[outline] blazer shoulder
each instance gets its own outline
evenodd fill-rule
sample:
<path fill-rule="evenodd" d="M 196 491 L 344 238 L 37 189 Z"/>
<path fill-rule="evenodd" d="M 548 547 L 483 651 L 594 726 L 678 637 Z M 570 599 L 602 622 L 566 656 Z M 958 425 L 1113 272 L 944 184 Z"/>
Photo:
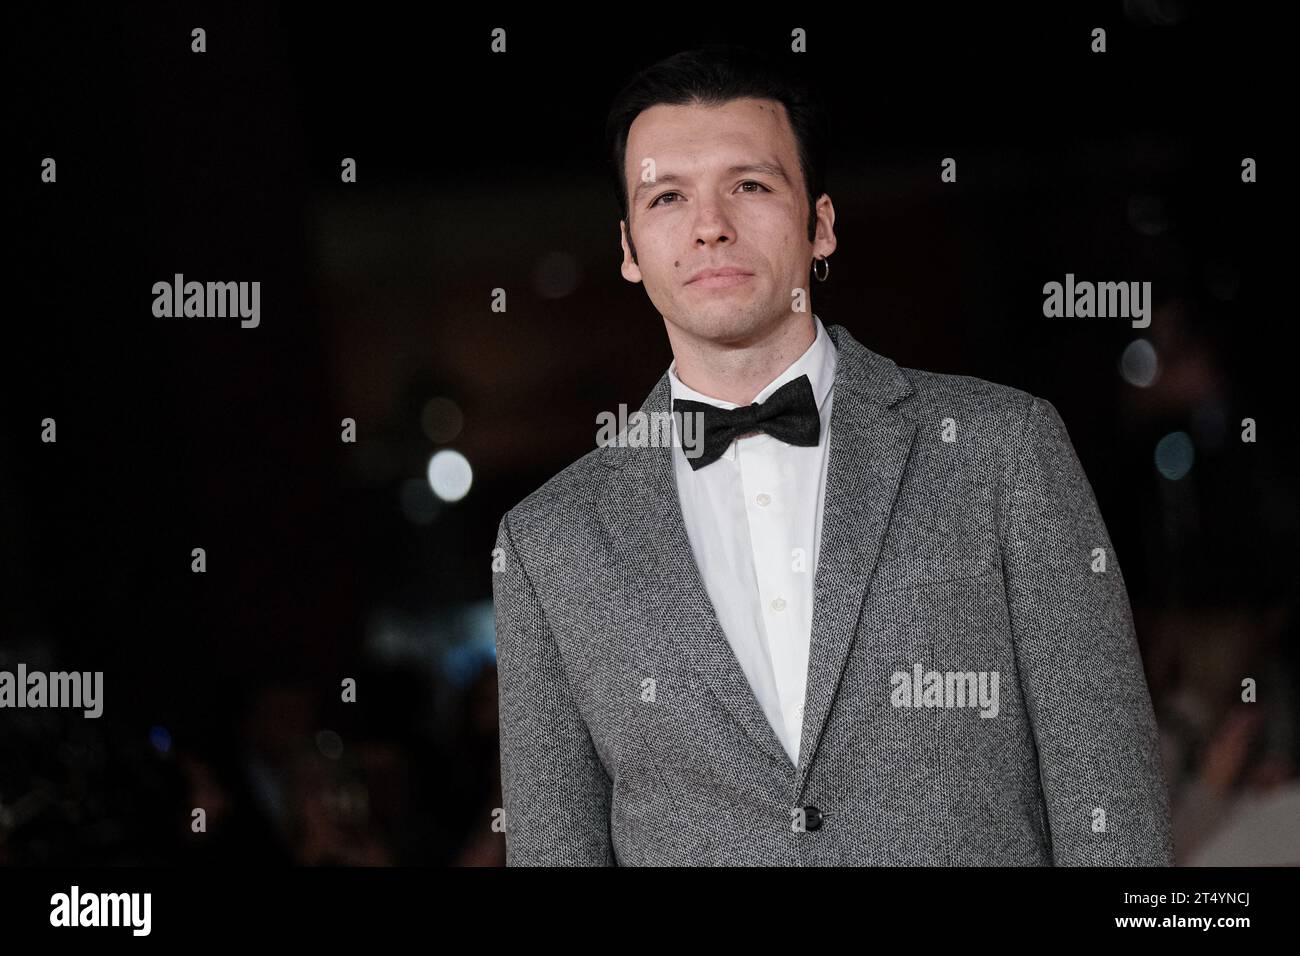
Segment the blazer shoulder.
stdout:
<path fill-rule="evenodd" d="M 913 385 L 913 391 L 908 400 L 913 408 L 956 408 L 986 415 L 1008 415 L 1022 419 L 1027 416 L 1034 402 L 1042 400 L 1027 391 L 1011 386 L 968 375 L 945 373 L 912 368 L 899 368 Z"/>
<path fill-rule="evenodd" d="M 570 534 L 593 514 L 596 490 L 610 472 L 601 455 L 603 449 L 598 447 L 571 463 L 509 509 L 502 519 L 516 543 L 520 541 L 544 541 L 560 530 Z"/>
<path fill-rule="evenodd" d="M 937 426 L 951 418 L 956 427 L 981 446 L 998 451 L 991 458 L 1001 461 L 1004 470 L 1015 460 L 1023 444 L 1032 418 L 1054 412 L 1047 400 L 1022 389 L 973 376 L 938 372 L 909 368 L 900 368 L 914 388 L 899 409 L 924 427 Z"/>

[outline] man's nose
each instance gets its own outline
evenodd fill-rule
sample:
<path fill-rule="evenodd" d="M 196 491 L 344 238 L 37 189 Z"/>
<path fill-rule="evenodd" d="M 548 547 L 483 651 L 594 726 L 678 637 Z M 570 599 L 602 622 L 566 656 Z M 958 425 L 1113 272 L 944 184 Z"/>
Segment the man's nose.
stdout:
<path fill-rule="evenodd" d="M 724 213 L 717 206 L 702 209 L 695 224 L 695 233 L 697 240 L 707 244 L 729 241 L 734 237 L 733 228 Z"/>

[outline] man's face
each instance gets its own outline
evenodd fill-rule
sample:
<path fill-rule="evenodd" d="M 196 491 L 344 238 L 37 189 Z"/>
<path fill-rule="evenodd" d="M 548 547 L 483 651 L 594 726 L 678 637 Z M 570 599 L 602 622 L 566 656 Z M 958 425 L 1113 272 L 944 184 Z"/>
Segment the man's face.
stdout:
<path fill-rule="evenodd" d="M 629 192 L 629 222 L 621 224 L 624 259 L 621 272 L 630 281 L 644 281 L 649 297 L 668 323 L 680 333 L 720 345 L 742 346 L 761 340 L 793 315 L 793 289 L 806 289 L 813 255 L 829 255 L 834 248 L 833 209 L 827 196 L 819 199 L 816 243 L 808 241 L 808 210 L 796 139 L 781 102 L 744 97 L 715 107 L 656 105 L 637 115 L 629 130 L 624 170 Z M 695 279 L 700 270 L 737 268 L 746 275 Z M 638 258 L 633 263 L 627 239 L 629 228 Z M 653 172 L 653 181 L 644 181 L 646 168 Z"/>

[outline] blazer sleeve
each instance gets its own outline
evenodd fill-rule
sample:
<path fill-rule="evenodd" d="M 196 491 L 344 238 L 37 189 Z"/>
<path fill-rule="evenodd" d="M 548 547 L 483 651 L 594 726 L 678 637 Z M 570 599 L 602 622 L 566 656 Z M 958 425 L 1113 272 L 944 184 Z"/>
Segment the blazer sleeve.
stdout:
<path fill-rule="evenodd" d="M 497 540 L 503 558 L 493 576 L 497 658 L 501 771 L 507 865 L 615 865 L 609 830 L 611 782 L 597 754 L 588 729 L 576 705 L 561 656 L 532 583 L 511 539 L 507 515 L 500 523 Z"/>
<path fill-rule="evenodd" d="M 1055 865 L 1173 865 L 1168 794 L 1158 735 L 1123 576 L 1093 493 L 1057 409 L 1045 399 L 1033 398 L 1003 491 L 1002 516 L 1004 574 L 1020 681 L 1037 751 Z M 1104 549 L 1105 571 L 1093 570 L 1096 548 Z"/>

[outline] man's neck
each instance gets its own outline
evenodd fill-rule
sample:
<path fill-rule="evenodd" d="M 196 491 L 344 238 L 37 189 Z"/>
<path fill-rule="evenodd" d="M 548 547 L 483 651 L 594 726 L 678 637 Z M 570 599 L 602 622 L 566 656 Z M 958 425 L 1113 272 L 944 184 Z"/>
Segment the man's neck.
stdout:
<path fill-rule="evenodd" d="M 738 405 L 751 404 L 757 394 L 802 356 L 815 341 L 816 327 L 812 314 L 793 317 L 778 327 L 767 338 L 742 346 L 720 346 L 707 340 L 684 335 L 671 324 L 665 323 L 676 362 L 675 374 L 684 385 L 706 396 Z"/>

